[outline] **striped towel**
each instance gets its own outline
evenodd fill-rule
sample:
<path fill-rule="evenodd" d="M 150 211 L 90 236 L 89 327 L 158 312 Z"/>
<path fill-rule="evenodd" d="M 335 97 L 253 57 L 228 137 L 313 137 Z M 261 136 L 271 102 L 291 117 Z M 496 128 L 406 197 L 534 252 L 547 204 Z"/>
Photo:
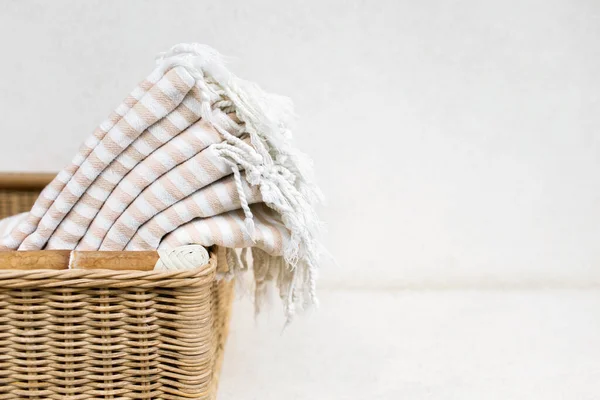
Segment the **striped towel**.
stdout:
<path fill-rule="evenodd" d="M 267 282 L 276 282 L 289 318 L 293 315 L 295 303 L 315 303 L 316 266 L 320 250 L 316 239 L 319 225 L 313 206 L 319 199 L 319 192 L 311 182 L 310 161 L 292 145 L 288 122 L 292 114 L 289 101 L 284 98 L 266 93 L 256 86 L 237 78 L 226 69 L 219 54 L 207 46 L 181 44 L 160 55 L 155 70 L 139 84 L 85 142 L 73 160 L 43 191 L 30 212 L 0 221 L 0 229 L 5 233 L 0 242 L 0 250 L 72 249 L 85 250 L 152 250 L 189 244 L 216 245 L 228 248 L 227 256 L 234 273 L 253 267 L 258 302 L 265 292 Z"/>

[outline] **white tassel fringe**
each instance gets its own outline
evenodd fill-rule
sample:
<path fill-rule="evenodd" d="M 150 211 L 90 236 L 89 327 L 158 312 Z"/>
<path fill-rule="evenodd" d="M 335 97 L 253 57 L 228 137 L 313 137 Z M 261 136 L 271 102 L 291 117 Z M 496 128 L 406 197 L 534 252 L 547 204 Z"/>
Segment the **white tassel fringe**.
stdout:
<path fill-rule="evenodd" d="M 224 138 L 224 142 L 212 146 L 218 155 L 231 166 L 244 213 L 247 233 L 251 239 L 254 234 L 253 216 L 243 190 L 241 169 L 245 171 L 244 177 L 250 185 L 258 185 L 265 203 L 280 214 L 284 224 L 291 234 L 291 243 L 285 248 L 282 256 L 268 254 L 257 248 L 252 249 L 253 267 L 255 279 L 255 298 L 257 312 L 266 294 L 266 284 L 272 282 L 276 283 L 283 301 L 288 322 L 294 316 L 296 304 L 308 305 L 317 303 L 316 292 L 317 265 L 322 249 L 317 240 L 320 229 L 320 223 L 314 209 L 315 204 L 323 199 L 321 194 L 312 181 L 312 164 L 309 158 L 293 147 L 291 137 L 290 125 L 294 116 L 292 102 L 287 98 L 266 93 L 256 85 L 239 79 L 227 69 L 221 55 L 209 46 L 198 44 L 179 44 L 157 57 L 157 64 L 166 71 L 175 66 L 182 66 L 194 77 L 201 94 L 202 108 L 202 118 L 211 123 Z M 247 251 L 240 258 L 233 249 L 225 254 L 235 273 L 248 268 Z M 250 136 L 252 147 L 230 133 L 228 129 L 242 130 Z M 226 115 L 233 111 L 244 125 L 238 125 Z"/>

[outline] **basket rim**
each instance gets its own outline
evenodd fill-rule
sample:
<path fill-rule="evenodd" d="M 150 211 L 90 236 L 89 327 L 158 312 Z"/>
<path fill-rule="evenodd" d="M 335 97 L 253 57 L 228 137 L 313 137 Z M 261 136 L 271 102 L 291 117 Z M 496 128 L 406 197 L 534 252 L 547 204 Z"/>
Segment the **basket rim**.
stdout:
<path fill-rule="evenodd" d="M 41 190 L 51 182 L 58 174 L 54 172 L 0 172 L 0 190 L 13 190 L 36 191 Z"/>
<path fill-rule="evenodd" d="M 29 270 L 9 269 L 0 270 L 0 288 L 58 288 L 62 287 L 77 288 L 108 287 L 120 288 L 131 287 L 147 288 L 156 287 L 170 288 L 200 286 L 211 283 L 216 279 L 217 258 L 214 252 L 211 252 L 209 262 L 192 270 L 165 272 L 161 271 L 94 269 L 33 269 Z"/>

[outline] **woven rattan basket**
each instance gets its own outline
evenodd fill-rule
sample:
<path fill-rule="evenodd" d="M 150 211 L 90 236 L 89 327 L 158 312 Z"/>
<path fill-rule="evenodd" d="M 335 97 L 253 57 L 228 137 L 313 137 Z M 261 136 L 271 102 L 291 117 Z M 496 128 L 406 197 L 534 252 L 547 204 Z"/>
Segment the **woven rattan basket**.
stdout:
<path fill-rule="evenodd" d="M 174 272 L 156 272 L 151 270 L 158 259 L 157 252 L 70 252 L 66 251 L 0 252 L 0 399 L 55 399 L 59 400 L 108 399 L 215 399 L 231 305 L 232 283 L 215 280 L 217 268 L 228 268 L 217 264 L 217 249 L 212 249 L 210 262 L 192 271 Z M 50 175 L 0 175 L 0 217 L 29 210 L 39 192 L 51 179 Z"/>

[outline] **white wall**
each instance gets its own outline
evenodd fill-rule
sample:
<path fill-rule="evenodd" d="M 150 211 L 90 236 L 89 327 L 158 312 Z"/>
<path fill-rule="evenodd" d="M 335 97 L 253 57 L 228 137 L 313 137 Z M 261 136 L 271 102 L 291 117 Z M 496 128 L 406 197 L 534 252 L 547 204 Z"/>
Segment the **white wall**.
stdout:
<path fill-rule="evenodd" d="M 180 41 L 204 42 L 235 58 L 231 64 L 237 74 L 294 99 L 301 118 L 297 136 L 299 145 L 314 157 L 319 179 L 330 201 L 321 214 L 330 227 L 326 240 L 340 267 L 326 266 L 321 287 L 395 287 L 414 283 L 534 281 L 544 285 L 556 281 L 572 284 L 600 281 L 600 135 L 600 46 L 600 5 L 592 1 L 555 0 L 461 1 L 279 1 L 275 0 L 237 1 L 0 1 L 0 94 L 1 170 L 57 170 L 68 162 L 80 143 L 152 67 L 155 54 Z"/>

